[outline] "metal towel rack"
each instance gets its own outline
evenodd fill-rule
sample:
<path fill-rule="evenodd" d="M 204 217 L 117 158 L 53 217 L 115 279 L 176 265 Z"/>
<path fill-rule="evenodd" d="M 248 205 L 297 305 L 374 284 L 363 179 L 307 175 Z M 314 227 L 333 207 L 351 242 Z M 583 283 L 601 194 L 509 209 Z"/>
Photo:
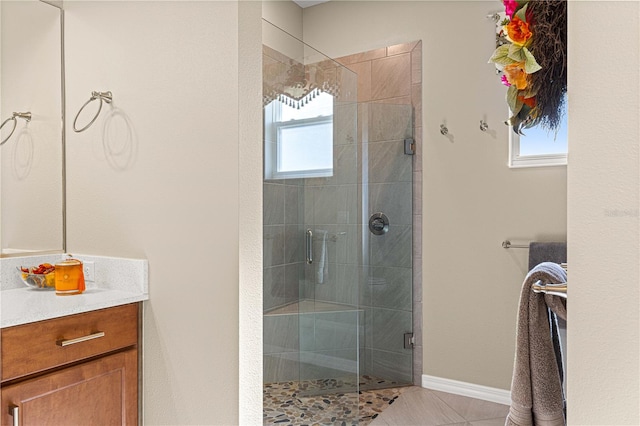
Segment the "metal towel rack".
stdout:
<path fill-rule="evenodd" d="M 567 283 L 551 284 L 542 284 L 542 281 L 539 280 L 532 285 L 532 291 L 535 293 L 542 293 L 561 297 L 567 299 Z"/>
<path fill-rule="evenodd" d="M 91 126 L 95 122 L 98 117 L 100 113 L 102 108 L 103 102 L 111 103 L 113 99 L 112 93 L 109 91 L 104 92 L 92 91 L 90 99 L 86 102 L 85 102 L 76 115 L 73 124 L 73 130 L 78 133 L 82 132 Z M 91 121 L 81 129 L 77 129 L 77 121 L 81 113 L 88 104 L 95 100 L 99 100 L 100 101 L 98 109 L 95 115 Z"/>
<path fill-rule="evenodd" d="M 567 299 L 567 283 L 558 283 L 542 284 L 542 281 L 539 280 L 532 285 L 532 291 L 535 293 L 541 293 L 548 294 L 561 297 Z M 568 267 L 568 263 L 561 263 L 560 265 L 567 273 Z"/>
<path fill-rule="evenodd" d="M 528 249 L 530 245 L 526 244 L 514 244 L 509 240 L 504 240 L 502 243 L 502 247 L 506 249 L 513 248 L 524 248 Z"/>
<path fill-rule="evenodd" d="M 12 116 L 7 119 L 0 125 L 1 130 L 9 121 L 13 121 L 13 127 L 10 133 L 5 139 L 0 142 L 0 147 L 9 140 L 13 134 L 17 126 L 17 118 L 21 118 L 30 123 L 32 116 L 31 112 L 23 112 L 25 113 L 17 112 L 13 112 Z"/>
<path fill-rule="evenodd" d="M 541 293 L 553 295 L 561 297 L 567 299 L 567 283 L 551 284 L 542 284 L 542 281 L 538 281 L 532 285 L 532 291 L 536 293 Z M 507 240 L 502 241 L 502 247 L 506 249 L 513 248 L 529 248 L 529 244 L 514 244 Z M 567 263 L 561 263 L 560 265 L 566 272 L 568 268 L 567 267 Z"/>

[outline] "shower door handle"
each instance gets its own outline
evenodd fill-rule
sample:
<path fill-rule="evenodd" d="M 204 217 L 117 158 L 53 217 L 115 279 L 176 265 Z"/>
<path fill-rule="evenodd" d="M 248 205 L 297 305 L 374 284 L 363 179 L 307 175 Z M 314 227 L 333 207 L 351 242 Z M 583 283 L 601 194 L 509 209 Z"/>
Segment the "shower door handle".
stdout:
<path fill-rule="evenodd" d="M 312 264 L 313 262 L 313 233 L 311 229 L 307 229 L 306 234 L 306 263 L 308 264 Z"/>

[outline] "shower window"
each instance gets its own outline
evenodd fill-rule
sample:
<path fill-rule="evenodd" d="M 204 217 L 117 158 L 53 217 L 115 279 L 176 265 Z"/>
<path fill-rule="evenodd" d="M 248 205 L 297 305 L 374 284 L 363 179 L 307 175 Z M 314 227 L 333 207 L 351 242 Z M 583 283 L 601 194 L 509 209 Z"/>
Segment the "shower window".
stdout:
<path fill-rule="evenodd" d="M 279 100 L 272 101 L 265 109 L 265 179 L 303 178 L 308 177 L 325 177 L 333 175 L 333 97 L 325 93 L 321 93 L 300 108 L 287 105 Z"/>

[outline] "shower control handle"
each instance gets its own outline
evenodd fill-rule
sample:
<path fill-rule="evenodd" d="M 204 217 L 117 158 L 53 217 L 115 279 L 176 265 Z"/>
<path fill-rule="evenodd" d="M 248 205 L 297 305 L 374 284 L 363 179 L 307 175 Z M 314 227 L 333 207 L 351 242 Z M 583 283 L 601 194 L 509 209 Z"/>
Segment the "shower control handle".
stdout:
<path fill-rule="evenodd" d="M 308 264 L 312 264 L 313 262 L 313 233 L 311 229 L 307 229 L 306 234 L 306 263 Z"/>
<path fill-rule="evenodd" d="M 389 219 L 385 214 L 381 212 L 377 212 L 372 215 L 369 220 L 369 231 L 375 235 L 382 235 L 388 232 L 389 228 Z"/>

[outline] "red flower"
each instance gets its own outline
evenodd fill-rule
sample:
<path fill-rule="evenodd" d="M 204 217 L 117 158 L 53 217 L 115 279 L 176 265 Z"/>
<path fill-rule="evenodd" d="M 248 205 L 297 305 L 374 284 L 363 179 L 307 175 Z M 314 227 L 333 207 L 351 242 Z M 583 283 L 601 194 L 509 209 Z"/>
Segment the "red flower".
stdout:
<path fill-rule="evenodd" d="M 526 98 L 525 98 L 522 96 L 518 96 L 517 99 L 526 105 L 533 109 L 536 105 L 536 101 L 534 97 Z"/>

